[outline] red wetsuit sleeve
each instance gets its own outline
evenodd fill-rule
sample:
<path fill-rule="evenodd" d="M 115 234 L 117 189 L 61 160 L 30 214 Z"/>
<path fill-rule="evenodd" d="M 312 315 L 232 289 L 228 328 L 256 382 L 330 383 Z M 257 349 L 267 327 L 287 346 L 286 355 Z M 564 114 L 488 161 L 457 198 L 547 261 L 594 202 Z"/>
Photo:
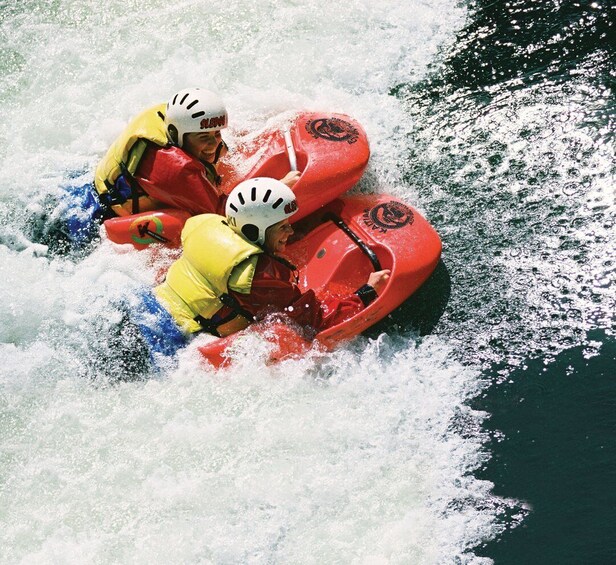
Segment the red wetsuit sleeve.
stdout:
<path fill-rule="evenodd" d="M 135 176 L 142 189 L 151 197 L 171 207 L 178 208 L 189 211 L 193 215 L 205 213 L 224 213 L 225 195 L 207 179 L 204 166 L 197 160 L 176 147 L 162 147 L 149 146 L 145 153 Z"/>
<path fill-rule="evenodd" d="M 250 294 L 231 292 L 241 305 L 258 319 L 272 312 L 283 312 L 301 326 L 309 326 L 319 331 L 340 323 L 361 311 L 365 306 L 358 296 L 353 294 L 343 299 L 331 298 L 319 300 L 311 289 L 302 293 L 296 284 L 292 282 L 292 273 L 289 268 L 269 256 L 261 255 L 258 260 Z"/>

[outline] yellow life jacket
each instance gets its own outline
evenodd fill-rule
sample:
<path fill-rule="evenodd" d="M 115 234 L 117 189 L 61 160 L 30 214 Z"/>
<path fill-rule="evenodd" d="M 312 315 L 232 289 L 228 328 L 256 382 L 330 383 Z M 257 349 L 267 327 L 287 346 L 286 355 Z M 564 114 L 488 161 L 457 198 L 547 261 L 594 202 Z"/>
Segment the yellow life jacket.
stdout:
<path fill-rule="evenodd" d="M 163 283 L 153 290 L 159 301 L 170 313 L 180 327 L 187 333 L 193 333 L 204 329 L 203 321 L 211 320 L 227 301 L 229 289 L 246 294 L 250 292 L 258 257 L 264 251 L 258 246 L 249 242 L 232 230 L 225 222 L 225 217 L 213 214 L 202 214 L 188 219 L 182 232 L 183 253 L 181 257 L 172 264 Z M 220 335 L 227 335 L 248 325 L 248 321 L 239 315 L 229 323 L 215 328 Z"/>
<path fill-rule="evenodd" d="M 104 195 L 114 188 L 116 181 L 120 175 L 127 172 L 132 177 L 135 173 L 149 141 L 164 148 L 169 143 L 164 122 L 166 104 L 159 104 L 142 112 L 130 122 L 126 128 L 110 147 L 105 156 L 99 163 L 95 172 L 95 186 L 99 195 Z M 124 204 L 118 204 L 112 205 L 112 209 L 121 217 L 132 213 L 132 202 L 128 201 Z M 147 197 L 140 199 L 140 211 L 148 211 L 157 207 L 156 202 L 146 203 Z"/>

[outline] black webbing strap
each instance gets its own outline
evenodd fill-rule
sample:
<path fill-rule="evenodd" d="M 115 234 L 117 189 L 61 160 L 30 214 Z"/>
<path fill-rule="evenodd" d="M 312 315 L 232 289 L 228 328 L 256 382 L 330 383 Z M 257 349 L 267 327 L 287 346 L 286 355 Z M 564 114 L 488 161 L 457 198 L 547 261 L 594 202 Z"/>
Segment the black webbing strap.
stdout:
<path fill-rule="evenodd" d="M 192 319 L 196 322 L 201 326 L 202 330 L 211 334 L 217 337 L 221 337 L 217 329 L 222 322 L 215 322 L 211 319 L 207 319 L 200 315 L 197 315 Z M 233 312 L 233 318 L 235 315 Z"/>
<path fill-rule="evenodd" d="M 254 316 L 240 305 L 238 301 L 232 296 L 224 292 L 219 298 L 221 303 L 231 309 L 231 312 L 223 318 L 218 320 L 213 319 L 207 319 L 200 315 L 195 316 L 194 321 L 200 324 L 203 330 L 216 336 L 220 337 L 218 330 L 219 327 L 229 322 L 238 316 L 241 316 L 245 318 L 250 322 L 254 322 Z"/>
<path fill-rule="evenodd" d="M 380 271 L 382 268 L 379 260 L 375 252 L 353 231 L 351 229 L 340 217 L 331 212 L 324 215 L 324 220 L 330 220 L 346 234 L 360 249 L 368 258 L 372 264 L 375 271 Z"/>
<path fill-rule="evenodd" d="M 231 309 L 236 315 L 240 315 L 247 319 L 250 323 L 254 321 L 254 316 L 248 311 L 242 307 L 236 298 L 227 293 L 223 293 L 219 298 L 219 299 L 223 304 Z"/>
<path fill-rule="evenodd" d="M 130 187 L 131 191 L 132 209 L 132 214 L 138 214 L 140 210 L 139 209 L 140 188 L 133 176 L 129 171 L 125 164 L 122 162 L 120 166 L 122 173 Z"/>

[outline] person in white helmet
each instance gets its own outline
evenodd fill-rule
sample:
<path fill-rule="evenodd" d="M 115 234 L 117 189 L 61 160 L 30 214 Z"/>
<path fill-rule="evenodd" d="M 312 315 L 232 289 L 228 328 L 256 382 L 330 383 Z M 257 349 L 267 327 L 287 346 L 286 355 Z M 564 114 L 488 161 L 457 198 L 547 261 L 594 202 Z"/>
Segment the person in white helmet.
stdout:
<path fill-rule="evenodd" d="M 336 324 L 358 312 L 371 302 L 386 285 L 390 272 L 386 270 L 371 273 L 366 283 L 353 294 L 343 299 L 318 300 L 312 290 L 302 293 L 295 281 L 295 267 L 281 256 L 293 231 L 289 219 L 297 210 L 296 199 L 291 189 L 279 180 L 262 177 L 243 181 L 230 193 L 225 206 L 226 217 L 210 214 L 194 216 L 188 220 L 182 233 L 183 252 L 181 258 L 172 264 L 163 283 L 154 289 L 155 297 L 186 335 L 203 331 L 222 336 L 228 335 L 273 312 L 283 312 L 291 319 L 303 326 L 309 326 L 318 331 Z"/>
<path fill-rule="evenodd" d="M 227 127 L 228 115 L 224 104 L 218 95 L 208 90 L 189 87 L 173 95 L 167 104 L 160 104 L 143 112 L 135 118 L 113 144 L 97 167 L 95 175 L 95 186 L 108 217 L 117 215 L 123 216 L 164 207 L 180 208 L 195 214 L 224 212 L 225 195 L 218 188 L 220 181 L 216 168 L 220 158 L 227 154 L 227 147 L 222 139 L 221 130 Z M 282 181 L 291 188 L 300 177 L 297 171 L 286 175 Z"/>

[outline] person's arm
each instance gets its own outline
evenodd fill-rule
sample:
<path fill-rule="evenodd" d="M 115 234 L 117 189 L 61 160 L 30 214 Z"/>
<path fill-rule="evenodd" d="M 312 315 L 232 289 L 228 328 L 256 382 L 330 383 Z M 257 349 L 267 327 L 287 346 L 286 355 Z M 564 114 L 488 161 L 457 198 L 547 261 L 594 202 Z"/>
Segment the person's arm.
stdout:
<path fill-rule="evenodd" d="M 301 171 L 289 171 L 284 177 L 279 180 L 292 189 L 296 183 L 297 183 L 301 176 Z"/>
<path fill-rule="evenodd" d="M 300 325 L 309 325 L 319 331 L 339 324 L 357 314 L 375 300 L 380 292 L 384 289 L 390 274 L 389 269 L 371 273 L 367 282 L 352 294 L 344 298 L 326 298 L 320 301 L 311 289 L 305 292 L 289 306 L 284 309 L 285 313 Z"/>
<path fill-rule="evenodd" d="M 301 326 L 310 326 L 319 331 L 340 323 L 358 313 L 376 298 L 377 294 L 384 286 L 389 276 L 389 270 L 371 274 L 368 283 L 349 296 L 342 299 L 334 298 L 318 299 L 312 289 L 302 293 L 291 280 L 291 271 L 285 266 L 270 257 L 261 255 L 258 260 L 250 291 L 248 294 L 230 291 L 240 304 L 257 318 L 261 318 L 272 312 L 282 312 Z"/>

